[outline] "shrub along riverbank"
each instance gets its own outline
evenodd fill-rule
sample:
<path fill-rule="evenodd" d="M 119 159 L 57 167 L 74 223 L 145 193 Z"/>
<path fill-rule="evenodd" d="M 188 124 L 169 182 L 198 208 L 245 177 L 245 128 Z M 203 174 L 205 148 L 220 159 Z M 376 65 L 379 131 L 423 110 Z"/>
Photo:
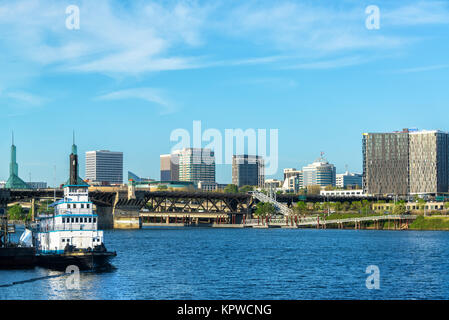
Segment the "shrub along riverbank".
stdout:
<path fill-rule="evenodd" d="M 413 223 L 409 225 L 409 229 L 412 230 L 436 230 L 449 231 L 449 217 L 447 216 L 431 216 L 429 217 L 419 216 Z"/>
<path fill-rule="evenodd" d="M 412 223 L 408 225 L 408 230 L 426 230 L 445 231 L 449 231 L 449 216 L 441 215 L 427 216 L 419 215 Z M 359 217 L 376 216 L 383 215 L 380 213 L 375 213 L 371 212 L 366 214 L 360 213 L 334 213 L 330 215 L 320 213 L 320 219 L 331 220 L 353 218 Z M 394 223 L 386 221 L 382 225 L 382 229 L 394 229 Z M 370 228 L 374 226 L 375 223 L 367 222 L 365 227 Z M 332 228 L 331 226 L 328 227 Z"/>

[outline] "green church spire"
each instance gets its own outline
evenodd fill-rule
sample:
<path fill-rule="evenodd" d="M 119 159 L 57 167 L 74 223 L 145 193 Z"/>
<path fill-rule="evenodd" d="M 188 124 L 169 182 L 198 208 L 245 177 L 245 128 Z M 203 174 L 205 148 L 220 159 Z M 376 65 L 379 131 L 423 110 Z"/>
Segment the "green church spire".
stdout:
<path fill-rule="evenodd" d="M 30 188 L 27 183 L 26 183 L 21 179 L 19 178 L 18 173 L 18 166 L 16 158 L 16 147 L 14 144 L 14 133 L 12 133 L 11 155 L 10 170 L 10 176 L 5 186 L 5 188 L 12 189 L 26 189 Z"/>

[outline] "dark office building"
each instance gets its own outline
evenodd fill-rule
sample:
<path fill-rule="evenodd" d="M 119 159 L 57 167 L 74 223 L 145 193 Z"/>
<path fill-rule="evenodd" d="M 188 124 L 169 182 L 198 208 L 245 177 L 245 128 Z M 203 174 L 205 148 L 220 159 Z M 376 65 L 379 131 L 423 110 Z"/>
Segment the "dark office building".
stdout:
<path fill-rule="evenodd" d="M 264 163 L 263 158 L 259 156 L 243 155 L 233 155 L 232 172 L 232 183 L 240 187 L 246 185 L 262 187 L 264 186 L 264 181 L 265 177 L 264 172 Z"/>

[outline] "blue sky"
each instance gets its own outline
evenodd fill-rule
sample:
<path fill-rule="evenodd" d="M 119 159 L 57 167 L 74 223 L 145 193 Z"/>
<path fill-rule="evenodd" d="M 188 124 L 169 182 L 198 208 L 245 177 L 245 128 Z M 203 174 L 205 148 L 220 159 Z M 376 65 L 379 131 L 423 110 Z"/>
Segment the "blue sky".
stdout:
<path fill-rule="evenodd" d="M 279 129 L 279 178 L 284 167 L 300 168 L 316 159 L 321 152 L 343 172 L 347 164 L 350 170 L 360 172 L 362 167 L 361 136 L 362 132 L 389 131 L 410 127 L 448 130 L 449 102 L 449 1 L 318 1 L 214 1 L 17 1 L 0 1 L 0 83 L 1 133 L 0 181 L 8 178 L 10 136 L 13 129 L 18 150 L 19 173 L 24 180 L 47 181 L 52 185 L 54 165 L 58 184 L 66 179 L 73 130 L 75 130 L 80 155 L 89 150 L 104 149 L 124 152 L 124 169 L 146 177 L 159 178 L 159 154 L 168 153 L 175 143 L 170 141 L 170 133 L 179 127 L 191 131 L 193 120 L 201 120 L 203 129 L 214 128 L 224 133 L 224 129 Z M 66 29 L 66 7 L 72 3 L 80 7 L 80 30 Z M 367 5 L 377 5 L 380 10 L 380 30 L 368 30 L 365 25 Z M 217 182 L 228 183 L 231 179 L 231 167 L 223 165 L 217 168 Z M 82 177 L 84 173 L 84 156 L 80 164 Z"/>

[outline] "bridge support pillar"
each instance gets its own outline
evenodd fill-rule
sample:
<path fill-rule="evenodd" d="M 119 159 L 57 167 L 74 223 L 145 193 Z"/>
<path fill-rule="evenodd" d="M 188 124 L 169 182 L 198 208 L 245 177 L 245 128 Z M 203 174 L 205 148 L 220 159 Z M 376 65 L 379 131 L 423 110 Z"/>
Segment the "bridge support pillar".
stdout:
<path fill-rule="evenodd" d="M 31 201 L 31 205 L 30 209 L 31 213 L 31 221 L 35 221 L 35 217 L 36 205 L 35 199 L 34 197 Z"/>
<path fill-rule="evenodd" d="M 98 217 L 98 228 L 101 229 L 112 229 L 113 227 L 113 210 L 112 206 L 97 206 L 96 209 L 96 213 Z"/>

